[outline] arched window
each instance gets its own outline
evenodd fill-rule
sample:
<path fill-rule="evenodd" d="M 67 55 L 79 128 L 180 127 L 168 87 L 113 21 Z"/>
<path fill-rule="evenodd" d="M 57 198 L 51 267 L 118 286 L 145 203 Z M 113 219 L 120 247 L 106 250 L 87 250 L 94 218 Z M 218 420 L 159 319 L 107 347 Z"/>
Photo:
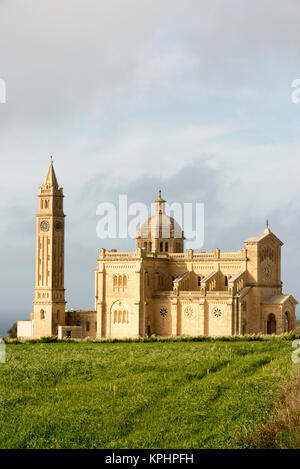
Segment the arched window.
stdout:
<path fill-rule="evenodd" d="M 114 310 L 113 317 L 113 322 L 116 323 L 127 323 L 128 321 L 128 311 L 126 310 L 120 311 L 122 310 L 116 311 L 118 310 Z"/>
<path fill-rule="evenodd" d="M 229 277 L 225 276 L 225 285 L 227 288 L 228 284 L 228 278 Z"/>
<path fill-rule="evenodd" d="M 163 250 L 163 242 L 160 242 L 160 252 L 164 251 Z"/>
<path fill-rule="evenodd" d="M 41 320 L 45 319 L 45 311 L 42 309 L 40 312 L 40 318 Z"/>
<path fill-rule="evenodd" d="M 86 330 L 87 332 L 90 331 L 90 323 L 88 320 L 86 323 Z"/>
<path fill-rule="evenodd" d="M 290 331 L 290 327 L 289 314 L 287 311 L 284 316 L 284 332 L 286 333 Z"/>
<path fill-rule="evenodd" d="M 123 314 L 122 322 L 125 323 L 127 322 L 127 313 L 124 309 Z"/>
<path fill-rule="evenodd" d="M 168 242 L 165 242 L 165 252 L 168 252 Z"/>
<path fill-rule="evenodd" d="M 147 251 L 147 242 L 144 242 L 144 247 Z"/>
<path fill-rule="evenodd" d="M 114 275 L 113 278 L 113 289 L 115 292 L 118 291 L 124 291 L 127 287 L 127 276 L 125 275 Z"/>
<path fill-rule="evenodd" d="M 202 286 L 201 285 L 201 276 L 198 276 L 198 287 Z"/>
<path fill-rule="evenodd" d="M 274 314 L 272 313 L 270 314 L 269 315 L 267 321 L 267 334 L 276 334 L 276 319 Z"/>
<path fill-rule="evenodd" d="M 149 251 L 152 252 L 152 242 L 149 242 Z"/>
<path fill-rule="evenodd" d="M 245 335 L 246 334 L 247 326 L 245 320 L 242 325 L 242 335 Z"/>

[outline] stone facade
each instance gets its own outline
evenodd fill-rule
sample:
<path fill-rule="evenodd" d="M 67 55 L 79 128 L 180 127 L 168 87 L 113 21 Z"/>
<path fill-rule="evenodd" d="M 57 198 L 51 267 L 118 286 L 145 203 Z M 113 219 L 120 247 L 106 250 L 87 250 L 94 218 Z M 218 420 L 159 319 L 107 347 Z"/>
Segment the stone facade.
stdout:
<path fill-rule="evenodd" d="M 51 159 L 46 180 L 39 192 L 39 209 L 37 214 L 36 249 L 36 283 L 31 326 L 25 321 L 18 321 L 18 336 L 23 337 L 32 329 L 32 337 L 37 337 L 65 334 L 73 328 L 77 336 L 104 338 L 134 338 L 152 335 L 165 336 L 187 335 L 227 336 L 239 334 L 275 333 L 280 334 L 294 329 L 296 325 L 295 310 L 297 302 L 293 296 L 282 294 L 281 269 L 281 248 L 283 243 L 273 234 L 267 225 L 262 235 L 247 239 L 243 248 L 235 252 L 222 252 L 218 249 L 208 252 L 184 251 L 184 234 L 179 224 L 165 213 L 165 203 L 160 194 L 155 203 L 155 212 L 138 229 L 136 239 L 136 250 L 132 252 L 123 252 L 100 250 L 95 271 L 95 311 L 66 311 L 64 289 L 64 232 L 63 189 L 58 186 Z"/>
<path fill-rule="evenodd" d="M 160 194 L 155 203 L 155 214 L 141 225 L 137 233 L 135 252 L 99 251 L 98 266 L 95 270 L 95 308 L 97 312 L 97 337 L 136 337 L 154 334 L 160 336 L 191 335 L 228 336 L 238 334 L 281 333 L 293 330 L 296 324 L 295 309 L 297 302 L 291 295 L 282 295 L 281 268 L 281 247 L 283 243 L 267 227 L 262 235 L 245 241 L 245 247 L 235 252 L 222 252 L 218 249 L 208 252 L 183 251 L 184 235 L 179 225 L 165 214 L 165 203 Z"/>
<path fill-rule="evenodd" d="M 200 335 L 223 336 L 241 334 L 270 333 L 269 319 L 273 313 L 277 326 L 271 331 L 278 334 L 295 329 L 295 312 L 296 300 L 290 295 L 283 295 L 280 277 L 280 253 L 282 242 L 267 228 L 261 237 L 245 241 L 246 247 L 236 252 L 221 252 L 217 249 L 207 253 L 198 253 L 191 251 L 184 253 L 148 253 L 143 249 L 138 248 L 135 252 L 122 253 L 100 250 L 96 272 L 96 303 L 98 330 L 97 337 L 136 337 L 155 334 L 160 336 L 179 335 Z M 270 254 L 265 257 L 261 255 L 266 251 Z M 121 284 L 126 277 L 125 288 Z"/>

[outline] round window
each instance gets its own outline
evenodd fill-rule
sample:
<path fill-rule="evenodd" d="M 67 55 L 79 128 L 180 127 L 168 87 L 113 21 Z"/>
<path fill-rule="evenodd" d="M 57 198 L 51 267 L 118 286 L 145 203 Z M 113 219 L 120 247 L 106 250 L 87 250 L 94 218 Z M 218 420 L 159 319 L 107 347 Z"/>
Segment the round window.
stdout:
<path fill-rule="evenodd" d="M 220 318 L 222 315 L 222 310 L 219 308 L 217 307 L 212 310 L 212 315 L 216 318 Z"/>

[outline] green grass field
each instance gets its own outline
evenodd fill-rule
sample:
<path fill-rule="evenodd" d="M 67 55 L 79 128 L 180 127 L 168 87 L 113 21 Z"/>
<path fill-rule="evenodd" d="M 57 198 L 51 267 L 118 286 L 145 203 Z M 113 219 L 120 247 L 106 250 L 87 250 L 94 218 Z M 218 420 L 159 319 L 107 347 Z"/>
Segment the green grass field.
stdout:
<path fill-rule="evenodd" d="M 271 413 L 275 393 L 281 381 L 289 376 L 291 365 L 291 341 L 280 339 L 255 342 L 161 342 L 145 343 L 46 343 L 7 345 L 7 362 L 0 365 L 0 448 L 220 448 L 243 447 L 240 436 L 248 434 Z"/>

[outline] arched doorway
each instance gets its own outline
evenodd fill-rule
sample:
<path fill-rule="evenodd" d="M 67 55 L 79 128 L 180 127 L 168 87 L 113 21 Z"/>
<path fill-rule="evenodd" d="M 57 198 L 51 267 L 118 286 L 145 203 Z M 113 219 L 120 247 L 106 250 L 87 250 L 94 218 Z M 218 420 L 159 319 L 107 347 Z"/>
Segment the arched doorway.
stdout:
<path fill-rule="evenodd" d="M 287 312 L 285 312 L 284 317 L 284 332 L 286 333 L 290 331 L 290 324 L 289 313 Z"/>
<path fill-rule="evenodd" d="M 272 312 L 271 314 L 269 314 L 267 321 L 267 334 L 276 334 L 276 321 L 275 316 Z"/>

